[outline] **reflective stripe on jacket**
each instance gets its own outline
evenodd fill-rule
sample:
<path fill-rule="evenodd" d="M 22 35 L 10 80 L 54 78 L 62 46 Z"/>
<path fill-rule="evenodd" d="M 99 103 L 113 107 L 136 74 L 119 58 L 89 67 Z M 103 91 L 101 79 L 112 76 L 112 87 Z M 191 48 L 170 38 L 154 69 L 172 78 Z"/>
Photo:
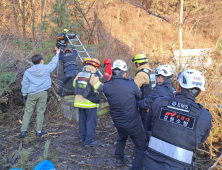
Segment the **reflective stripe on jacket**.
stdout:
<path fill-rule="evenodd" d="M 74 103 L 74 107 L 83 108 L 94 108 L 99 107 L 99 104 L 96 104 L 84 98 L 82 95 L 78 94 L 75 97 Z M 95 75 L 96 71 L 96 68 L 92 66 L 88 65 L 86 67 L 86 71 L 89 71 L 93 73 L 90 79 L 89 83 L 93 86 L 94 90 L 96 90 L 103 84 L 99 81 L 99 77 Z M 74 80 L 73 82 L 73 86 L 75 87 L 77 79 L 78 79 L 79 75 L 79 73 Z"/>

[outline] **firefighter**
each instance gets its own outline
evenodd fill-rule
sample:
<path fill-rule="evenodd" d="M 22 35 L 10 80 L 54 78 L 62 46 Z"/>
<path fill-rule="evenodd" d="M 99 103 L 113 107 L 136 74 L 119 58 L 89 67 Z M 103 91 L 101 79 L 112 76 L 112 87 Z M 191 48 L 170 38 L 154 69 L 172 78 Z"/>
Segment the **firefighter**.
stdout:
<path fill-rule="evenodd" d="M 145 151 L 144 166 L 145 170 L 157 170 L 162 169 L 166 170 L 179 169 L 195 169 L 194 164 L 195 166 L 194 156 L 196 149 L 206 140 L 209 135 L 211 127 L 211 115 L 208 110 L 204 108 L 201 104 L 196 103 L 195 98 L 202 92 L 200 91 L 205 91 L 205 78 L 202 73 L 197 70 L 192 69 L 188 69 L 178 74 L 177 82 L 178 80 L 178 91 L 174 97 L 163 97 L 159 98 L 154 101 L 150 110 L 151 115 L 148 121 L 153 125 L 148 129 L 151 131 L 148 146 L 146 152 Z"/>
<path fill-rule="evenodd" d="M 95 74 L 100 66 L 100 63 L 98 59 L 94 58 L 87 61 L 86 65 L 86 69 L 82 71 L 78 74 L 74 80 L 73 84 L 74 88 L 74 93 L 76 94 L 74 103 L 74 107 L 79 108 L 79 129 L 80 141 L 84 142 L 86 148 L 87 147 L 96 146 L 99 142 L 93 140 L 97 123 L 97 108 L 99 107 L 100 99 L 100 95 L 96 92 L 94 90 L 101 92 L 103 91 L 103 84 L 99 81 L 99 77 Z"/>
<path fill-rule="evenodd" d="M 56 48 L 57 49 L 61 49 L 61 52 L 63 52 L 67 46 L 68 40 L 66 36 L 66 34 L 70 40 L 71 39 L 75 38 L 76 35 L 74 34 L 75 35 L 67 35 L 67 33 L 68 33 L 68 29 L 64 29 L 63 32 L 59 33 L 57 37 Z"/>
<path fill-rule="evenodd" d="M 132 60 L 133 63 L 135 63 L 137 70 L 134 80 L 134 81 L 140 89 L 142 93 L 141 100 L 142 100 L 149 95 L 152 89 L 151 85 L 150 76 L 152 73 L 152 72 L 148 64 L 148 60 L 145 54 L 137 54 Z M 146 109 L 140 109 L 140 114 L 142 121 L 144 127 L 145 127 L 146 115 L 147 117 L 148 110 Z"/>
<path fill-rule="evenodd" d="M 173 71 L 170 65 L 161 65 L 155 68 L 156 84 L 156 85 L 149 95 L 143 100 L 138 101 L 137 104 L 140 109 L 142 109 L 146 110 L 150 108 L 154 100 L 159 97 L 169 96 L 170 98 L 175 93 L 175 89 L 172 86 L 170 80 L 171 79 L 173 75 Z"/>
<path fill-rule="evenodd" d="M 105 62 L 104 63 L 105 71 L 103 75 L 103 77 L 101 81 L 104 83 L 107 81 L 111 80 L 112 76 L 112 63 L 111 59 L 107 59 L 103 61 Z"/>
<path fill-rule="evenodd" d="M 75 80 L 73 79 L 77 76 L 78 72 L 78 68 L 76 62 L 76 58 L 78 55 L 77 51 L 75 49 L 73 52 L 69 49 L 65 49 L 64 52 L 65 53 L 61 52 L 60 51 L 59 60 L 61 60 L 63 64 L 63 69 L 64 75 L 62 79 L 62 84 L 59 86 L 58 93 L 59 96 L 62 97 L 64 86 L 70 79 L 71 79 Z"/>
<path fill-rule="evenodd" d="M 142 163 L 144 155 L 144 152 L 146 148 L 146 136 L 136 104 L 136 101 L 140 99 L 141 93 L 134 81 L 130 79 L 125 79 L 126 75 L 127 67 L 126 63 L 122 60 L 117 60 L 113 63 L 112 72 L 113 76 L 112 79 L 104 84 L 104 93 L 107 98 L 110 108 L 111 117 L 118 132 L 118 137 L 117 141 L 115 154 L 116 160 L 116 166 L 120 167 L 123 163 L 124 159 L 124 151 L 126 143 L 128 136 L 130 137 L 135 145 L 136 149 L 136 153 L 135 158 L 132 165 L 132 170 L 142 170 L 143 168 Z"/>
<path fill-rule="evenodd" d="M 90 59 L 91 58 L 87 57 L 83 59 L 83 64 L 84 68 L 83 66 L 82 70 L 83 72 L 86 68 L 87 64 Z"/>
<path fill-rule="evenodd" d="M 161 97 L 167 97 L 165 96 L 173 97 L 175 90 L 171 85 L 170 79 L 171 79 L 173 75 L 173 71 L 170 65 L 161 65 L 155 68 L 156 84 L 156 85 L 149 95 L 143 100 L 138 101 L 137 104 L 138 108 L 145 110 L 149 109 L 156 98 Z M 147 127 L 151 126 L 151 124 L 149 124 L 145 123 L 145 131 L 147 131 Z M 150 115 L 148 112 L 147 117 L 151 116 Z"/>

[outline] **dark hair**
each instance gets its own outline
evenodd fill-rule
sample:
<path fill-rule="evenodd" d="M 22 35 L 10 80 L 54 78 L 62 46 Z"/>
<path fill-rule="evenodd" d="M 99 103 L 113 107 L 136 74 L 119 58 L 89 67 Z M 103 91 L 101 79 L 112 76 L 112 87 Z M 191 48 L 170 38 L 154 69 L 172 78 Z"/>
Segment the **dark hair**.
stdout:
<path fill-rule="evenodd" d="M 39 64 L 42 59 L 43 61 L 43 59 L 42 55 L 38 54 L 34 55 L 32 58 L 32 62 L 34 65 Z"/>
<path fill-rule="evenodd" d="M 124 73 L 126 73 L 118 68 L 116 68 L 112 70 L 112 74 L 114 75 L 123 76 Z"/>

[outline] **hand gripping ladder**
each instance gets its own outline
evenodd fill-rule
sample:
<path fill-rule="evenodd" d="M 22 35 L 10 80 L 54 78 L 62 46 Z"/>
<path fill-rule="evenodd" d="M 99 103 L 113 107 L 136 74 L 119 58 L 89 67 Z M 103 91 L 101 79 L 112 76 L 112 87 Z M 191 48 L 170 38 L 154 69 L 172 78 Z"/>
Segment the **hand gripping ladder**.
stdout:
<path fill-rule="evenodd" d="M 83 61 L 83 59 L 87 57 L 90 58 L 91 58 L 91 57 L 88 52 L 85 48 L 78 36 L 77 34 L 69 34 L 65 33 L 64 36 L 67 38 L 73 49 L 74 50 L 76 50 L 78 54 L 78 56 L 81 61 L 82 63 Z M 99 68 L 97 72 L 99 73 L 100 80 L 103 76 L 104 75 L 100 72 Z M 72 39 L 69 38 L 69 36 L 74 36 L 74 38 Z M 76 43 L 74 45 L 72 42 L 72 41 Z"/>

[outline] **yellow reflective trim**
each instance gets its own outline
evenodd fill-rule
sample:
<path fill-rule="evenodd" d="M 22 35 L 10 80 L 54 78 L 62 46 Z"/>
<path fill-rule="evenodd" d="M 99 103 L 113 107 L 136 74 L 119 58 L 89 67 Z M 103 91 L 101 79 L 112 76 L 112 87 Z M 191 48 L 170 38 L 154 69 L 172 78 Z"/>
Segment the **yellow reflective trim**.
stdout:
<path fill-rule="evenodd" d="M 87 100 L 87 103 L 83 102 L 74 101 L 74 107 L 88 108 L 100 107 L 99 106 L 99 104 L 96 104 L 91 102 Z"/>
<path fill-rule="evenodd" d="M 96 90 L 97 90 L 101 84 L 101 82 L 99 81 L 92 87 Z"/>

